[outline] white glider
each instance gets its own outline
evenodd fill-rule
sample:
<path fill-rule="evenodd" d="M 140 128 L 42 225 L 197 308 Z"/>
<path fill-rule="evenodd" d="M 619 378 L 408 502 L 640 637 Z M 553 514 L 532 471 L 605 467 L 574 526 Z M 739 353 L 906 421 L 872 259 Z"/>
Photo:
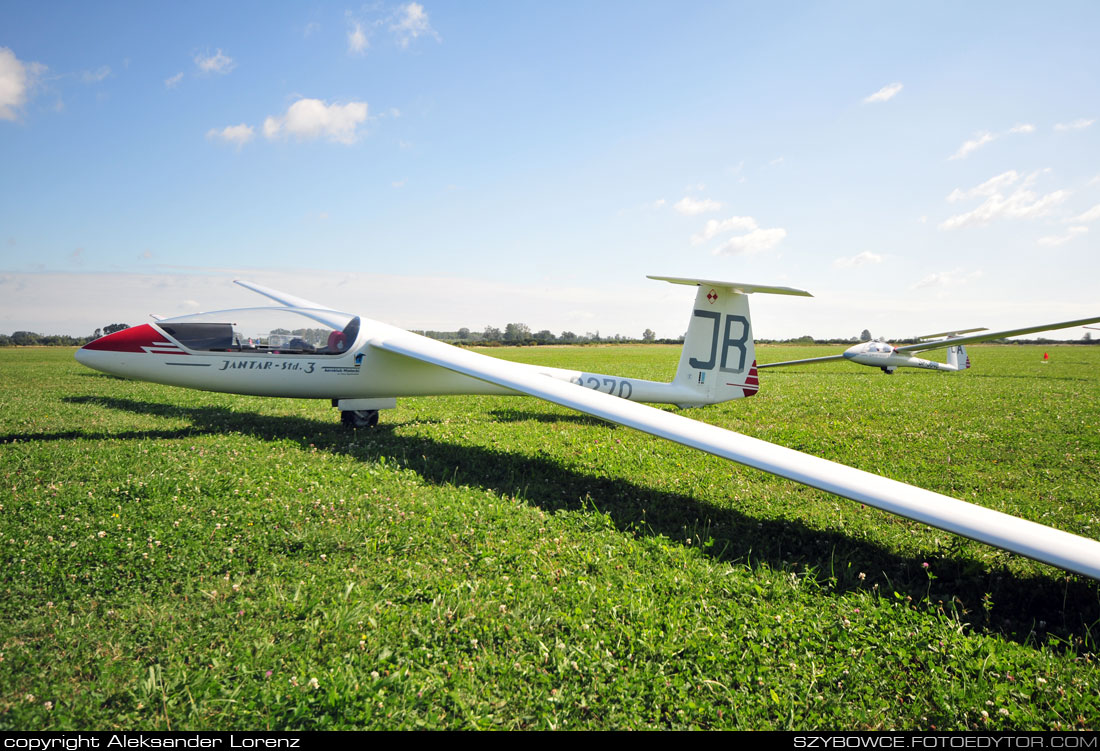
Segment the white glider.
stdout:
<path fill-rule="evenodd" d="M 961 371 L 971 367 L 970 360 L 963 345 L 1037 332 L 1048 331 L 1079 326 L 1100 321 L 1100 317 L 1046 324 L 992 333 L 983 328 L 969 329 L 922 336 L 917 343 L 903 346 L 895 346 L 883 341 L 872 341 L 854 345 L 840 354 L 820 357 L 761 364 L 757 368 L 762 369 L 840 360 L 846 360 L 857 364 L 880 368 L 885 374 L 891 374 L 899 367 L 912 367 L 951 372 Z M 947 348 L 947 363 L 942 363 L 911 356 L 906 353 L 919 352 Z"/>
<path fill-rule="evenodd" d="M 673 277 L 650 277 L 699 287 L 675 378 L 669 383 L 513 363 L 450 346 L 382 323 L 335 311 L 313 302 L 245 282 L 239 283 L 280 303 L 283 307 L 232 310 L 167 319 L 121 331 L 91 342 L 76 353 L 79 362 L 107 373 L 167 384 L 231 393 L 331 399 L 347 425 L 361 427 L 377 424 L 379 409 L 395 407 L 397 397 L 437 394 L 489 394 L 530 395 L 814 487 L 1096 579 L 1100 579 L 1100 542 L 1085 538 L 641 404 L 646 401 L 697 407 L 755 395 L 759 388 L 747 295 L 753 293 L 809 295 L 795 289 Z"/>

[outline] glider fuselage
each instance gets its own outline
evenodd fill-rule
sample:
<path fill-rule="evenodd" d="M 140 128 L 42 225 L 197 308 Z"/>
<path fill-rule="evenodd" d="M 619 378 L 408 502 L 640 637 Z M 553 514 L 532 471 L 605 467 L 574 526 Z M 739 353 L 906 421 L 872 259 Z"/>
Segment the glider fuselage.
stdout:
<path fill-rule="evenodd" d="M 901 367 L 911 367 L 945 371 L 957 371 L 959 367 L 911 356 L 897 351 L 895 347 L 887 343 L 873 341 L 852 346 L 843 353 L 843 358 L 859 364 L 891 370 Z"/>
<path fill-rule="evenodd" d="M 185 337 L 172 336 L 158 323 L 140 325 L 99 339 L 76 352 L 76 359 L 86 366 L 114 375 L 182 387 L 245 395 L 332 399 L 373 399 L 432 395 L 517 395 L 515 391 L 431 364 L 406 358 L 369 346 L 369 341 L 376 336 L 421 337 L 376 321 L 361 319 L 357 335 L 342 351 L 331 351 L 326 347 L 284 347 L 228 339 L 210 350 L 189 346 Z M 701 404 L 700 394 L 675 384 L 573 370 L 526 365 L 533 372 L 634 401 L 656 403 Z"/>

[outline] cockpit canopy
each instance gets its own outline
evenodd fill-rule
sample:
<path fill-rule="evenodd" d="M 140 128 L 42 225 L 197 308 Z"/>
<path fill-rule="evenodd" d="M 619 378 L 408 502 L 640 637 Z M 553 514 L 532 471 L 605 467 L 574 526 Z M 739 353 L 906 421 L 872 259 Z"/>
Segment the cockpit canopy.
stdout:
<path fill-rule="evenodd" d="M 283 307 L 264 307 L 239 309 L 187 315 L 157 321 L 156 326 L 190 350 L 213 352 L 249 352 L 281 354 L 338 355 L 352 348 L 359 333 L 360 317 L 329 310 Z"/>

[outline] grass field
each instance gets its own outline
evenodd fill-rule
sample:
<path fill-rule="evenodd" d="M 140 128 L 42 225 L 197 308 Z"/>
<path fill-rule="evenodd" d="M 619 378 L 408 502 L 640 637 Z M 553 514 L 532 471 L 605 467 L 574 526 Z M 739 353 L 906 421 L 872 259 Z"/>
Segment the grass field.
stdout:
<path fill-rule="evenodd" d="M 1100 678 L 1096 663 L 1100 594 L 1097 583 L 719 459 L 527 398 L 453 397 L 400 400 L 375 431 L 344 432 L 328 403 L 201 393 L 117 379 L 79 367 L 68 348 L 0 349 L 0 729 L 517 729 L 708 728 L 747 729 L 972 728 L 1100 728 Z M 1100 347 L 1051 346 L 1048 366 L 1037 346 L 970 347 L 973 370 L 960 374 L 904 370 L 891 377 L 843 362 L 763 372 L 759 396 L 687 413 L 707 422 L 1090 537 L 1100 537 Z M 677 347 L 494 348 L 493 356 L 665 380 L 675 371 Z M 758 347 L 761 362 L 829 354 L 838 348 Z"/>

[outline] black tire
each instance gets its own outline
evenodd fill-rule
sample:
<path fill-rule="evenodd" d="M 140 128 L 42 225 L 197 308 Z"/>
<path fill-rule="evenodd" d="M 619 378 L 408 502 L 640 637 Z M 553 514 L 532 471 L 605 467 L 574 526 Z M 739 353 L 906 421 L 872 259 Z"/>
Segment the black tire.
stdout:
<path fill-rule="evenodd" d="M 341 421 L 344 427 L 351 429 L 368 428 L 372 428 L 376 427 L 379 421 L 379 414 L 378 410 L 347 410 L 341 412 Z"/>

